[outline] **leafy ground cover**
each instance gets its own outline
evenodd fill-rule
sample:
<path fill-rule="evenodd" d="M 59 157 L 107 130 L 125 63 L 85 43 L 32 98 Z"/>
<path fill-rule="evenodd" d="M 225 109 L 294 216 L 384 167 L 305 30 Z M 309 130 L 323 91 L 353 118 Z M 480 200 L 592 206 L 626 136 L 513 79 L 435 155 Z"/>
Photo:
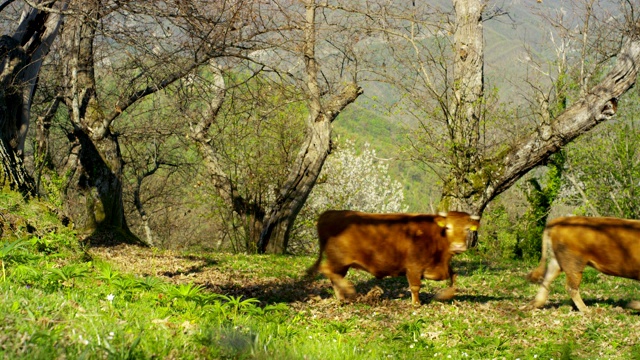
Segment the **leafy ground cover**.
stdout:
<path fill-rule="evenodd" d="M 72 231 L 56 222 L 55 214 L 33 203 L 27 205 L 3 193 L 0 199 L 0 219 L 3 231 L 0 252 L 4 272 L 0 281 L 0 359 L 219 359 L 415 359 L 422 358 L 463 359 L 640 359 L 638 313 L 622 308 L 627 301 L 638 296 L 638 283 L 630 280 L 608 277 L 591 270 L 586 272 L 581 292 L 591 311 L 584 315 L 574 310 L 564 287 L 562 275 L 553 285 L 549 305 L 539 311 L 524 308 L 536 293 L 537 286 L 526 283 L 524 276 L 535 264 L 487 260 L 471 252 L 454 258 L 454 267 L 459 273 L 459 294 L 452 302 L 432 302 L 433 295 L 446 284 L 424 280 L 420 307 L 412 307 L 405 278 L 376 280 L 366 273 L 355 271 L 349 275 L 361 295 L 351 304 L 339 304 L 334 300 L 329 282 L 320 276 L 310 280 L 303 278 L 304 271 L 314 260 L 310 257 L 268 256 L 171 252 L 128 246 L 104 248 L 85 248 L 78 244 Z"/>

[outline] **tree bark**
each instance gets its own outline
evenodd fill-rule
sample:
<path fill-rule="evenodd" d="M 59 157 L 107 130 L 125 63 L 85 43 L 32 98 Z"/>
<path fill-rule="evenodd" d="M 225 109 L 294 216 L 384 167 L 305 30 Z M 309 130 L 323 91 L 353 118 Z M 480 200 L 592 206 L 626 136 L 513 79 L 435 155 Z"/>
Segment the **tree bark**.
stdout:
<path fill-rule="evenodd" d="M 3 35 L 0 39 L 0 119 L 0 156 L 2 164 L 2 182 L 9 184 L 11 188 L 19 190 L 27 197 L 36 195 L 35 181 L 23 166 L 24 146 L 30 123 L 30 114 L 32 101 L 42 63 L 58 33 L 59 28 L 63 18 L 62 12 L 67 6 L 66 2 L 54 2 L 46 5 L 56 9 L 52 11 L 45 9 L 39 10 L 26 5 L 16 31 L 13 36 Z"/>
<path fill-rule="evenodd" d="M 29 58 L 22 48 L 17 40 L 5 35 L 0 38 L 0 55 L 2 59 L 2 66 L 0 74 L 0 160 L 2 164 L 2 171 L 1 176 L 2 184 L 8 184 L 11 189 L 20 191 L 24 196 L 29 197 L 35 195 L 35 184 L 24 167 L 19 149 L 20 138 L 19 133 L 19 114 L 22 107 L 22 99 L 20 95 L 20 88 L 25 86 L 15 80 L 21 70 L 27 63 Z"/>
<path fill-rule="evenodd" d="M 94 49 L 93 45 L 96 27 L 100 18 L 99 2 L 87 2 L 82 4 L 82 14 L 67 20 L 62 36 L 64 44 L 64 67 L 63 72 L 66 80 L 64 102 L 69 110 L 73 130 L 66 135 L 72 145 L 73 153 L 66 165 L 65 172 L 70 175 L 65 195 L 65 211 L 73 219 L 75 227 L 89 236 L 86 240 L 93 245 L 125 243 L 143 244 L 128 228 L 125 217 L 122 186 L 123 168 L 124 164 L 116 135 L 112 134 L 109 129 L 111 122 L 103 112 L 96 93 L 96 82 L 94 72 Z"/>
<path fill-rule="evenodd" d="M 453 88 L 453 98 L 446 114 L 447 126 L 451 140 L 450 153 L 451 163 L 449 173 L 444 182 L 442 199 L 439 205 L 441 211 L 455 210 L 476 212 L 470 199 L 474 191 L 474 186 L 468 177 L 469 172 L 473 170 L 481 155 L 479 151 L 480 125 L 482 118 L 482 105 L 484 93 L 484 44 L 482 18 L 482 14 L 485 4 L 484 0 L 453 0 L 456 19 L 454 35 Z"/>
<path fill-rule="evenodd" d="M 332 122 L 345 107 L 356 100 L 362 92 L 361 88 L 355 84 L 349 84 L 339 93 L 329 100 L 323 103 L 318 84 L 319 71 L 315 56 L 316 38 L 315 18 L 316 12 L 316 5 L 314 1 L 308 1 L 306 5 L 306 24 L 304 30 L 305 35 L 303 51 L 306 72 L 309 113 L 306 123 L 306 136 L 295 162 L 291 168 L 287 180 L 279 191 L 276 201 L 266 217 L 258 245 L 258 252 L 263 253 L 272 253 L 281 254 L 286 252 L 290 232 L 296 217 L 314 186 L 326 159 L 331 150 L 331 138 Z"/>

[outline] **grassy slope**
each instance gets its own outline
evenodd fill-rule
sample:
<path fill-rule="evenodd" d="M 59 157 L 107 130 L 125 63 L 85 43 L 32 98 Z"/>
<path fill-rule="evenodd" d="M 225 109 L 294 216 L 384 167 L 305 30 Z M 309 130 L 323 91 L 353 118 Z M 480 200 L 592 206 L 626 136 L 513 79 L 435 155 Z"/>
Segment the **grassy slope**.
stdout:
<path fill-rule="evenodd" d="M 400 182 L 404 188 L 405 202 L 410 212 L 426 212 L 433 211 L 431 207 L 436 205 L 440 195 L 436 180 L 430 171 L 425 170 L 424 165 L 411 161 L 403 152 L 409 144 L 407 138 L 408 126 L 395 118 L 386 116 L 356 103 L 346 109 L 335 123 L 334 134 L 342 139 L 352 139 L 358 144 L 370 143 L 380 158 L 384 159 L 389 166 L 389 175 L 395 180 Z"/>
<path fill-rule="evenodd" d="M 620 308 L 625 301 L 638 294 L 638 282 L 604 276 L 591 270 L 586 271 L 582 294 L 592 313 L 582 315 L 574 311 L 560 279 L 554 283 L 549 305 L 541 310 L 521 309 L 535 294 L 536 286 L 526 284 L 523 277 L 532 264 L 497 262 L 466 254 L 457 257 L 453 264 L 459 273 L 459 294 L 452 302 L 432 302 L 433 293 L 445 284 L 425 281 L 421 295 L 422 307 L 411 307 L 405 278 L 378 280 L 361 271 L 349 274 L 361 295 L 379 285 L 385 293 L 362 295 L 352 304 L 340 305 L 333 299 L 329 282 L 320 276 L 310 282 L 300 277 L 313 260 L 309 257 L 258 256 L 220 254 L 187 254 L 130 247 L 83 249 L 77 246 L 72 232 L 59 224 L 38 203 L 26 205 L 14 194 L 1 193 L 0 204 L 3 226 L 2 258 L 8 277 L 0 282 L 0 358 L 19 359 L 84 358 L 88 359 L 119 358 L 215 359 L 220 358 L 297 359 L 470 358 L 595 358 L 628 359 L 640 353 L 637 335 L 640 330 L 637 313 Z M 22 248 L 7 249 L 7 244 L 25 239 Z"/>

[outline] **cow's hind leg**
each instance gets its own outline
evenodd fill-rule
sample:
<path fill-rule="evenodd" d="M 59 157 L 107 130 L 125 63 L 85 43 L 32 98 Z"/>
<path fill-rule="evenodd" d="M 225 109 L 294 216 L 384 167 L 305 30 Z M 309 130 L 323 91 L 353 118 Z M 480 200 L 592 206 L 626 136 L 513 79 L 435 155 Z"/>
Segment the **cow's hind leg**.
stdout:
<path fill-rule="evenodd" d="M 537 308 L 541 307 L 547 302 L 550 286 L 550 285 L 557 277 L 561 272 L 561 269 L 555 257 L 552 257 L 548 263 L 547 267 L 543 281 L 535 298 L 531 304 L 532 307 Z"/>
<path fill-rule="evenodd" d="M 336 297 L 339 301 L 343 301 L 348 300 L 354 297 L 356 292 L 354 287 L 352 283 L 345 279 L 346 274 L 349 268 L 348 266 L 336 269 L 327 264 L 325 264 L 320 267 L 320 272 L 324 274 L 331 281 Z"/>
<path fill-rule="evenodd" d="M 588 312 L 587 308 L 582 299 L 579 293 L 579 286 L 581 282 L 584 268 L 584 264 L 583 266 L 572 266 L 565 269 L 566 277 L 566 287 L 574 303 L 580 312 Z"/>

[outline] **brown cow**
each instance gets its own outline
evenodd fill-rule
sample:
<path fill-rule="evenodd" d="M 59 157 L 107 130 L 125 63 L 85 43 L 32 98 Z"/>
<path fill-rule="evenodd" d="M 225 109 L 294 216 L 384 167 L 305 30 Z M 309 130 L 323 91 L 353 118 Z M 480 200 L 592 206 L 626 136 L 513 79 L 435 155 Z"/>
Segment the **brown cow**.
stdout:
<path fill-rule="evenodd" d="M 542 253 L 540 264 L 527 277 L 530 281 L 538 283 L 542 281 L 540 289 L 531 305 L 536 308 L 543 306 L 547 301 L 550 284 L 563 270 L 566 274 L 566 287 L 576 307 L 582 312 L 586 312 L 587 308 L 579 293 L 579 287 L 585 266 L 591 266 L 604 274 L 640 280 L 640 221 L 612 218 L 575 216 L 558 218 L 549 222 L 544 230 L 542 242 Z M 632 301 L 626 306 L 640 310 L 640 302 Z M 547 266 L 547 255 L 550 261 Z"/>
<path fill-rule="evenodd" d="M 406 275 L 409 282 L 413 305 L 419 305 L 419 292 L 422 278 L 437 280 L 450 279 L 450 287 L 438 294 L 437 299 L 444 300 L 452 298 L 455 293 L 454 283 L 456 275 L 451 269 L 450 260 L 452 256 L 465 251 L 467 247 L 467 236 L 478 229 L 480 218 L 461 212 L 451 212 L 439 215 L 419 214 L 372 214 L 353 211 L 327 211 L 319 217 L 317 227 L 320 247 L 317 261 L 306 271 L 310 275 L 315 274 L 318 270 L 331 280 L 336 296 L 340 300 L 353 297 L 356 293 L 353 285 L 344 278 L 350 267 L 364 270 L 379 278 Z M 324 254 L 326 254 L 326 261 L 320 266 Z"/>

